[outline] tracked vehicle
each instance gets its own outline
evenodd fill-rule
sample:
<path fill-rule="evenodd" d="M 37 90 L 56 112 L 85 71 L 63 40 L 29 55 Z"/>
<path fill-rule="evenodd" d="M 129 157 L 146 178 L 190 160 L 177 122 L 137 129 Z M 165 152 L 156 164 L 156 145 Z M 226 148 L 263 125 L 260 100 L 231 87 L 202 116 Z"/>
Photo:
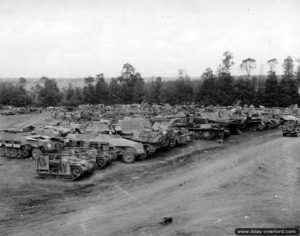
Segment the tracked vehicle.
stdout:
<path fill-rule="evenodd" d="M 37 156 L 43 153 L 52 152 L 59 149 L 63 146 L 63 140 L 57 138 L 53 138 L 48 136 L 37 135 L 33 135 L 29 132 L 21 131 L 10 130 L 0 131 L 0 157 L 13 158 L 25 158 L 30 157 L 37 158 Z"/>
<path fill-rule="evenodd" d="M 285 136 L 296 136 L 296 137 L 300 136 L 300 118 L 288 115 L 289 116 L 285 116 L 281 117 L 281 123 L 282 121 L 281 129 L 284 137 Z"/>
<path fill-rule="evenodd" d="M 195 138 L 212 140 L 215 139 L 223 139 L 229 136 L 230 132 L 219 124 L 208 122 L 210 121 L 206 118 L 201 117 L 197 117 L 194 115 L 186 115 L 188 116 L 177 117 L 177 119 L 173 122 L 173 126 L 176 127 L 182 127 L 187 129 L 188 130 L 193 132 Z"/>
<path fill-rule="evenodd" d="M 88 152 L 73 152 L 69 151 L 64 151 L 60 153 L 56 153 L 42 154 L 37 157 L 36 162 L 36 171 L 39 176 L 57 176 L 72 180 L 76 180 L 85 174 L 92 173 L 95 169 L 96 163 L 90 160 Z"/>
<path fill-rule="evenodd" d="M 121 157 L 122 160 L 126 163 L 132 163 L 139 159 L 144 159 L 146 156 L 146 152 L 142 144 L 131 140 L 128 140 L 122 137 L 113 130 L 111 128 L 108 124 L 101 122 L 89 122 L 81 125 L 80 127 L 76 127 L 76 133 L 84 134 L 93 136 L 93 140 L 100 140 L 108 143 L 112 146 L 116 148 L 117 156 Z"/>
<path fill-rule="evenodd" d="M 98 137 L 91 134 L 69 134 L 67 137 L 67 147 L 73 148 L 77 148 L 89 150 L 93 150 L 95 151 L 94 160 L 97 164 L 97 169 L 102 169 L 112 163 L 112 161 L 116 160 L 117 156 L 117 151 L 115 147 L 111 145 L 107 142 L 102 140 Z"/>
<path fill-rule="evenodd" d="M 152 118 L 151 121 L 152 127 L 156 130 L 162 130 L 167 131 L 170 138 L 170 147 L 178 146 L 181 145 L 185 145 L 192 140 L 191 135 L 192 137 L 192 133 L 183 127 L 178 127 L 174 126 L 174 122 L 175 124 L 177 120 L 176 118 L 165 117 L 163 118 L 159 117 L 155 117 L 157 118 Z"/>

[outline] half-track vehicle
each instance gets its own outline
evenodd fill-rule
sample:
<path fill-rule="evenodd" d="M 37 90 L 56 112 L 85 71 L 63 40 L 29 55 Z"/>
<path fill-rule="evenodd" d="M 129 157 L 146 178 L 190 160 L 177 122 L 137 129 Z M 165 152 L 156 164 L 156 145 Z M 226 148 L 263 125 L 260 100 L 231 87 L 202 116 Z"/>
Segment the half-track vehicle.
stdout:
<path fill-rule="evenodd" d="M 118 156 L 122 158 L 125 163 L 131 163 L 139 159 L 145 159 L 146 155 L 146 152 L 142 144 L 131 140 L 128 140 L 115 133 L 107 123 L 99 122 L 88 122 L 83 124 L 75 129 L 77 133 L 86 134 L 95 134 L 94 138 L 97 138 L 97 140 L 101 140 L 108 143 L 116 148 Z"/>
<path fill-rule="evenodd" d="M 36 166 L 37 174 L 41 176 L 58 176 L 66 178 L 72 180 L 76 180 L 85 174 L 94 172 L 96 163 L 91 160 L 88 152 L 82 152 L 73 150 L 73 151 L 67 150 L 69 151 L 63 151 L 60 153 L 54 153 L 42 154 L 37 157 L 36 162 Z"/>
<path fill-rule="evenodd" d="M 40 154 L 54 151 L 61 148 L 63 145 L 63 140 L 57 138 L 53 138 L 48 136 L 36 135 L 32 135 L 31 132 L 20 131 L 10 130 L 5 130 L 0 132 L 0 157 L 15 158 L 26 158 L 31 156 L 36 159 Z"/>
<path fill-rule="evenodd" d="M 120 121 L 119 120 L 118 124 L 112 125 L 115 131 L 119 133 L 120 135 L 126 139 L 134 141 L 142 144 L 148 154 L 154 153 L 155 152 L 160 149 L 170 147 L 171 139 L 170 133 L 169 130 L 165 129 L 166 130 L 158 129 L 154 129 L 151 125 L 150 121 L 148 121 L 148 124 L 143 127 L 144 128 L 139 127 L 135 120 L 133 118 L 132 120 Z M 126 122 L 126 126 L 130 126 L 131 127 L 135 126 L 140 128 L 138 128 L 129 132 L 126 130 L 127 131 L 123 131 L 123 125 L 124 127 Z M 173 139 L 173 143 L 177 142 L 175 141 L 177 140 Z"/>

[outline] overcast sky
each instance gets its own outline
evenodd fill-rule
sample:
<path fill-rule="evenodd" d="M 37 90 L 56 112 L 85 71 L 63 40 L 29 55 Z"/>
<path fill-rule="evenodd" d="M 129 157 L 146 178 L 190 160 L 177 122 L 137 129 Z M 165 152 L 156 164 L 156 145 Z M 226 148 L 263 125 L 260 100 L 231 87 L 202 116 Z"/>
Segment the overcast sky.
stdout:
<path fill-rule="evenodd" d="M 239 65 L 243 59 L 250 57 L 257 60 L 257 69 L 254 73 L 259 74 L 262 63 L 264 72 L 268 70 L 266 61 L 272 58 L 277 58 L 279 63 L 277 72 L 281 72 L 283 59 L 290 55 L 295 59 L 300 57 L 300 0 L 186 0 L 4 0 L 0 0 L 0 77 L 40 77 L 44 76 L 53 77 L 81 77 L 103 73 L 107 77 L 118 76 L 124 63 L 129 62 L 144 76 L 177 76 L 177 69 L 184 68 L 190 76 L 200 76 L 207 67 L 211 67 L 215 71 L 221 62 L 223 52 L 227 50 L 233 52 L 235 64 L 232 70 L 232 74 L 241 74 Z"/>

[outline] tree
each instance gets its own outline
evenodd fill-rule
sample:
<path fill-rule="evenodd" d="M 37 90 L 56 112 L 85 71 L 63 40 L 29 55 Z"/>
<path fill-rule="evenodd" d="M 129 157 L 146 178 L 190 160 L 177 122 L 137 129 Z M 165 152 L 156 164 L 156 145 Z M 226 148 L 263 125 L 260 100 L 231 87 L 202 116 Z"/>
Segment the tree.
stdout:
<path fill-rule="evenodd" d="M 243 72 L 243 70 L 246 71 L 247 77 L 247 79 L 250 79 L 250 75 L 252 70 L 256 68 L 256 63 L 255 59 L 249 58 L 245 59 L 244 59 L 241 64 L 240 67 Z"/>
<path fill-rule="evenodd" d="M 293 61 L 291 57 L 287 57 L 284 61 L 283 66 L 284 71 L 283 72 L 283 76 L 279 84 L 279 88 L 280 104 L 282 106 L 288 106 L 299 102 L 299 98 L 298 87 L 296 81 L 294 77 L 293 66 Z"/>
<path fill-rule="evenodd" d="M 255 85 L 252 80 L 248 79 L 239 78 L 239 79 L 235 81 L 234 86 L 234 101 L 241 101 L 241 104 L 249 104 L 247 105 L 253 104 L 255 96 Z"/>
<path fill-rule="evenodd" d="M 233 104 L 234 100 L 234 80 L 230 73 L 222 73 L 222 74 L 216 81 L 217 85 L 216 86 L 216 92 L 215 94 L 218 104 L 223 105 L 229 105 Z"/>
<path fill-rule="evenodd" d="M 109 100 L 111 104 L 119 104 L 123 103 L 123 99 L 122 101 L 120 93 L 121 91 L 121 86 L 116 78 L 111 78 L 109 85 Z"/>
<path fill-rule="evenodd" d="M 97 102 L 95 96 L 95 88 L 93 84 L 95 80 L 93 77 L 89 76 L 84 79 L 85 85 L 83 89 L 83 94 L 84 102 L 87 103 L 92 104 L 96 104 Z"/>
<path fill-rule="evenodd" d="M 224 51 L 223 57 L 224 55 L 224 59 L 222 61 L 222 65 L 223 63 L 221 70 L 224 73 L 230 73 L 230 68 L 231 70 L 232 65 L 234 65 L 233 58 L 233 56 L 231 52 L 227 51 L 225 53 Z"/>
<path fill-rule="evenodd" d="M 270 67 L 270 71 L 269 72 L 268 77 L 265 83 L 265 87 L 263 97 L 263 104 L 266 106 L 271 107 L 278 106 L 279 102 L 280 104 L 279 90 L 277 77 L 275 71 L 272 70 L 275 68 Z"/>
<path fill-rule="evenodd" d="M 120 91 L 119 95 L 124 104 L 125 103 L 142 102 L 145 94 L 144 81 L 140 73 L 136 72 L 135 73 L 135 69 L 131 64 L 128 63 L 124 64 L 122 70 L 121 75 L 118 79 L 118 83 L 120 84 Z"/>
<path fill-rule="evenodd" d="M 178 78 L 175 82 L 176 99 L 177 100 L 175 100 L 177 104 L 183 104 L 192 102 L 193 96 L 193 89 L 191 81 L 189 77 L 184 70 L 180 69 L 179 71 L 178 69 Z"/>
<path fill-rule="evenodd" d="M 202 84 L 200 84 L 200 88 L 198 90 L 196 97 L 196 102 L 205 105 L 215 105 L 217 104 L 216 89 L 217 85 L 216 82 L 216 78 L 213 72 L 210 68 L 207 68 L 201 77 L 203 80 Z"/>
<path fill-rule="evenodd" d="M 146 91 L 145 86 L 144 79 L 142 78 L 140 73 L 136 73 L 133 77 L 134 77 L 134 83 L 133 88 L 132 101 L 136 103 L 141 103 L 144 99 L 144 95 L 145 97 Z"/>
<path fill-rule="evenodd" d="M 97 81 L 95 87 L 95 98 L 97 103 L 100 104 L 107 104 L 109 101 L 109 91 L 108 86 L 104 78 L 104 75 L 102 74 L 100 74 L 96 76 Z"/>
<path fill-rule="evenodd" d="M 268 60 L 268 62 L 267 62 L 270 68 L 270 71 L 268 72 L 273 72 L 275 68 L 275 67 L 278 63 L 277 59 L 273 58 L 273 59 Z"/>
<path fill-rule="evenodd" d="M 162 88 L 162 79 L 161 77 L 157 77 L 154 81 L 152 78 L 151 82 L 147 85 L 147 91 L 145 99 L 147 103 L 154 103 L 159 104 L 160 102 L 160 96 Z"/>
<path fill-rule="evenodd" d="M 289 56 L 284 60 L 283 67 L 283 72 L 285 77 L 292 78 L 294 76 L 293 65 L 293 59 Z"/>
<path fill-rule="evenodd" d="M 131 64 L 127 63 L 126 62 L 123 66 L 121 74 L 121 77 L 125 78 L 129 78 L 131 76 L 135 74 L 135 69 Z"/>
<path fill-rule="evenodd" d="M 57 106 L 61 99 L 61 96 L 60 91 L 57 85 L 57 83 L 55 79 L 50 79 L 46 77 L 42 77 L 39 82 L 43 85 L 39 87 L 39 89 L 38 100 L 40 104 L 41 105 L 46 107 L 47 106 Z"/>
<path fill-rule="evenodd" d="M 160 102 L 163 103 L 167 103 L 173 105 L 175 105 L 176 104 L 178 100 L 176 87 L 176 83 L 173 81 L 167 81 L 162 85 L 161 92 L 159 98 Z"/>

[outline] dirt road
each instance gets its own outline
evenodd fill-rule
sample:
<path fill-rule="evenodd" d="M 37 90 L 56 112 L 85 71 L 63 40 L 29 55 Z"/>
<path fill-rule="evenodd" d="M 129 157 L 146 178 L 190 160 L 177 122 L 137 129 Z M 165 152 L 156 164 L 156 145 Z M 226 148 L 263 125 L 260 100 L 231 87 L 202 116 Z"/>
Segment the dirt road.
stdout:
<path fill-rule="evenodd" d="M 79 182 L 71 183 L 61 180 L 36 178 L 32 166 L 32 160 L 2 161 L 0 167 L 1 177 L 0 212 L 0 233 L 12 235 L 214 235 L 234 235 L 235 227 L 285 227 L 300 226 L 300 156 L 300 139 L 283 137 L 278 129 L 277 131 L 250 133 L 230 137 L 229 141 L 223 145 L 216 145 L 212 150 L 191 155 L 180 155 L 176 158 L 170 158 L 182 149 L 176 149 L 171 152 L 162 153 L 151 159 L 131 165 L 116 163 L 111 167 Z M 173 223 L 166 225 L 159 224 L 163 217 L 173 217 Z M 7 180 L 8 175 L 11 179 Z"/>

